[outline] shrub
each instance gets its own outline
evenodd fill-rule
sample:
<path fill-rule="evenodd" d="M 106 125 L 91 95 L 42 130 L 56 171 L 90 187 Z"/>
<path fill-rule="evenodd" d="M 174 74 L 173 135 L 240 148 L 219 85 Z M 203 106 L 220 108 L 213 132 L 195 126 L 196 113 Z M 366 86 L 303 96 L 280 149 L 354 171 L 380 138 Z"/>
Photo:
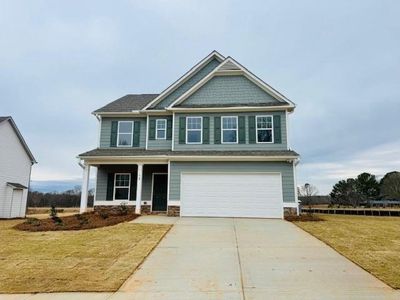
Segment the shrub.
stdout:
<path fill-rule="evenodd" d="M 128 208 L 126 204 L 125 203 L 121 203 L 118 208 L 118 211 L 119 215 L 124 216 L 122 215 L 127 215 L 128 213 Z"/>
<path fill-rule="evenodd" d="M 39 226 L 40 224 L 40 220 L 36 218 L 27 218 L 25 222 L 28 224 L 35 226 Z"/>
<path fill-rule="evenodd" d="M 102 219 L 106 219 L 110 216 L 109 215 L 106 211 L 101 211 L 103 210 L 99 211 L 99 214 Z"/>
<path fill-rule="evenodd" d="M 52 204 L 50 211 L 50 217 L 53 218 L 57 218 L 58 216 L 57 210 L 55 206 L 53 205 Z"/>

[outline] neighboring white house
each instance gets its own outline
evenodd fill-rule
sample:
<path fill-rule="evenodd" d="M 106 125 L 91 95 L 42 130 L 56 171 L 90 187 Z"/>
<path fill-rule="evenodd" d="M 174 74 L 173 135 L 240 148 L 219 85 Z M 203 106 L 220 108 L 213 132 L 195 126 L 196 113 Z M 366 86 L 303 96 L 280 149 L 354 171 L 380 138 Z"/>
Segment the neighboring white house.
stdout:
<path fill-rule="evenodd" d="M 26 212 L 28 189 L 30 181 L 31 167 L 36 161 L 13 120 L 9 115 L 5 117 L 0 117 L 0 218 L 14 218 L 25 217 Z"/>

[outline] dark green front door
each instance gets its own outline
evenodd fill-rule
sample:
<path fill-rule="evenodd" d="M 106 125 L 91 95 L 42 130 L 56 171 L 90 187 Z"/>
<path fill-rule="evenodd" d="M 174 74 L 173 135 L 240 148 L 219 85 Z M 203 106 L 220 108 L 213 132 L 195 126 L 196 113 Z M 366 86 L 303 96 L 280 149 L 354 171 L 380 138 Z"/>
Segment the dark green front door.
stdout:
<path fill-rule="evenodd" d="M 153 198 L 152 211 L 166 211 L 167 209 L 167 196 L 168 178 L 167 174 L 155 174 L 157 173 L 153 174 Z"/>

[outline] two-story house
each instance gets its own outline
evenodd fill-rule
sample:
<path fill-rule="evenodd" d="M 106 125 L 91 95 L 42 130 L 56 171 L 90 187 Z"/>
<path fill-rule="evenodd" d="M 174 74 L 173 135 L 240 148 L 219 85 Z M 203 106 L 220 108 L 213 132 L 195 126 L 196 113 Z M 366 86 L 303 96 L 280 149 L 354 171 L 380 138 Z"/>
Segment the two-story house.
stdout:
<path fill-rule="evenodd" d="M 84 165 L 81 211 L 86 211 L 90 167 L 97 167 L 97 175 L 94 204 L 96 208 L 107 206 L 112 207 L 125 203 L 138 213 L 164 212 L 169 215 L 194 216 L 283 218 L 284 211 L 298 212 L 295 170 L 299 155 L 288 147 L 288 119 L 296 105 L 252 73 L 232 58 L 223 56 L 214 51 L 160 94 L 144 94 L 126 95 L 93 112 L 99 122 L 99 148 L 78 155 Z"/>

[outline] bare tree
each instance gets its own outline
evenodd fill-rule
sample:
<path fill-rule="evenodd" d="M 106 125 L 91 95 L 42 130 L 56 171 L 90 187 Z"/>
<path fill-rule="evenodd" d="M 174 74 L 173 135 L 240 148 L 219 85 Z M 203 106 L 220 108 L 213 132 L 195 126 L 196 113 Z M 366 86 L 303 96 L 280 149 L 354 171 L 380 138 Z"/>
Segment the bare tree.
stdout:
<path fill-rule="evenodd" d="M 301 204 L 305 206 L 308 206 L 308 213 L 311 214 L 312 214 L 312 203 L 313 205 L 312 197 L 318 194 L 318 190 L 314 185 L 307 183 L 303 186 L 298 187 L 298 195 L 302 197 L 303 200 L 302 200 Z"/>

